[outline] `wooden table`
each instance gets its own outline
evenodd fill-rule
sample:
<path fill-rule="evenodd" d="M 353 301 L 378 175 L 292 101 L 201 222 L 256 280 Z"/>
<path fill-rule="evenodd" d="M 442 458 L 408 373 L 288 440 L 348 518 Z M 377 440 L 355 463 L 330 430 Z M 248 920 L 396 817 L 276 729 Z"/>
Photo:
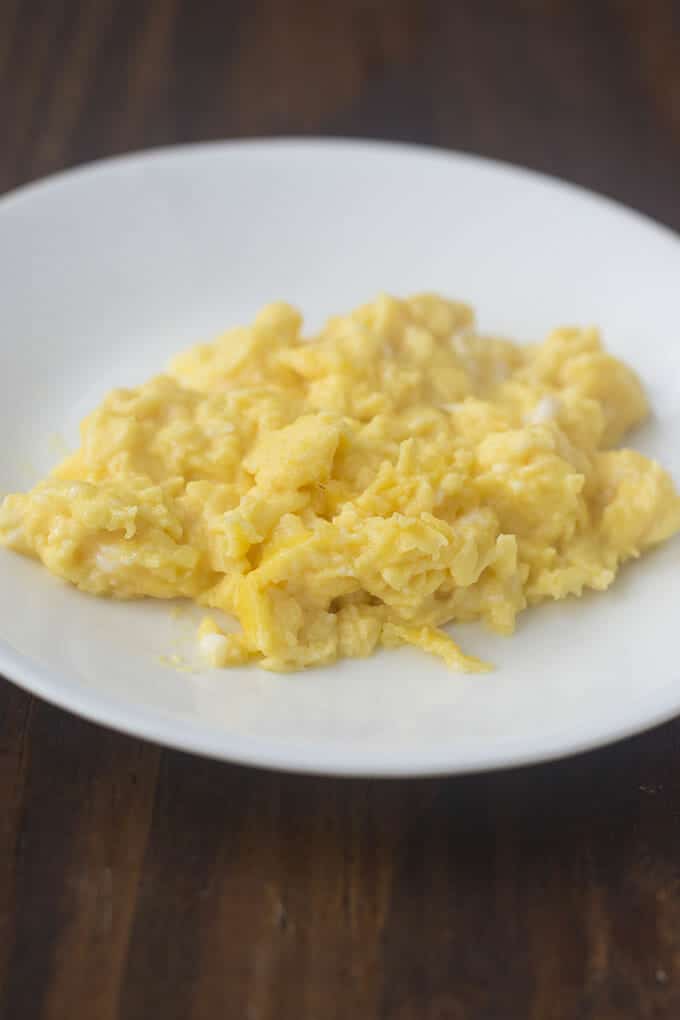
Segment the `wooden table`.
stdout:
<path fill-rule="evenodd" d="M 4 1020 L 181 1020 L 629 1020 L 680 1017 L 680 723 L 563 763 L 479 777 L 420 781 L 341 781 L 281 776 L 196 759 L 105 731 L 58 711 L 3 682 L 0 686 L 0 1017 Z M 145 146 L 212 138 L 290 133 L 377 136 L 444 145 L 523 163 L 603 191 L 680 229 L 680 5 L 672 0 L 522 0 L 431 0 L 258 1 L 150 0 L 72 2 L 0 0 L 0 191 L 80 161 Z"/>

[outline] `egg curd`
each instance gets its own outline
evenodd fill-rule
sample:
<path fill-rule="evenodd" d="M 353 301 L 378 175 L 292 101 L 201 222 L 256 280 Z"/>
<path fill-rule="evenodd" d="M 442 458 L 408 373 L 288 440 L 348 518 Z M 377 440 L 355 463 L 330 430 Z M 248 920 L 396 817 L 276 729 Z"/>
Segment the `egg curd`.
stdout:
<path fill-rule="evenodd" d="M 116 389 L 82 424 L 82 445 L 28 494 L 9 495 L 0 508 L 0 544 L 39 559 L 52 572 L 90 594 L 119 597 L 187 598 L 237 617 L 241 630 L 232 633 L 207 616 L 198 632 L 202 652 L 217 667 L 253 662 L 269 670 L 295 670 L 349 656 L 368 656 L 378 646 L 414 645 L 437 655 L 458 670 L 481 670 L 485 664 L 464 654 L 441 626 L 480 619 L 496 632 L 511 634 L 518 612 L 542 601 L 609 587 L 620 564 L 680 530 L 680 500 L 669 477 L 656 462 L 616 444 L 648 411 L 637 375 L 603 350 L 596 329 L 561 328 L 531 347 L 476 334 L 472 309 L 430 294 L 399 300 L 386 296 L 329 322 L 314 340 L 303 340 L 299 312 L 283 302 L 265 307 L 248 328 L 236 328 L 175 358 L 165 373 L 134 389 Z"/>

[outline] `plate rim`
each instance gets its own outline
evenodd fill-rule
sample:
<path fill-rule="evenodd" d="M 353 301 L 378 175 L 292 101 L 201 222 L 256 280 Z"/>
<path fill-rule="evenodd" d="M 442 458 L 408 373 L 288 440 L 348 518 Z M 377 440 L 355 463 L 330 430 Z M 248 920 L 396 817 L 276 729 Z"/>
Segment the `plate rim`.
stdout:
<path fill-rule="evenodd" d="M 171 156 L 188 157 L 197 153 L 220 149 L 237 151 L 246 149 L 307 147 L 318 150 L 327 147 L 345 148 L 349 147 L 378 152 L 389 150 L 404 156 L 477 164 L 518 175 L 542 184 L 567 190 L 599 205 L 605 203 L 613 210 L 639 220 L 666 235 L 669 240 L 680 241 L 680 232 L 653 216 L 606 193 L 594 190 L 561 176 L 532 168 L 520 163 L 436 144 L 340 135 L 292 135 L 213 139 L 194 142 L 165 144 L 132 150 L 74 164 L 14 187 L 0 194 L 0 215 L 5 207 L 31 198 L 34 194 L 59 184 L 66 184 L 81 176 L 86 176 L 122 165 L 166 159 Z"/>
<path fill-rule="evenodd" d="M 329 753 L 328 746 L 306 743 L 292 753 L 289 742 L 268 737 L 229 735 L 228 746 L 223 746 L 217 731 L 186 722 L 178 723 L 146 706 L 136 705 L 133 715 L 128 716 L 124 707 L 101 693 L 93 698 L 72 689 L 61 671 L 45 667 L 18 653 L 0 637 L 0 679 L 64 711 L 116 733 L 147 741 L 157 746 L 231 764 L 287 773 L 325 777 L 368 779 L 396 779 L 472 775 L 544 764 L 604 749 L 631 737 L 641 735 L 677 717 L 680 709 L 676 701 L 602 736 L 586 729 L 582 737 L 559 744 L 552 740 L 545 744 L 535 743 L 530 751 L 516 752 L 511 745 L 494 752 L 483 751 L 476 757 L 457 761 L 453 755 L 421 755 L 415 760 L 394 761 L 392 754 L 355 754 L 349 762 L 339 747 Z"/>

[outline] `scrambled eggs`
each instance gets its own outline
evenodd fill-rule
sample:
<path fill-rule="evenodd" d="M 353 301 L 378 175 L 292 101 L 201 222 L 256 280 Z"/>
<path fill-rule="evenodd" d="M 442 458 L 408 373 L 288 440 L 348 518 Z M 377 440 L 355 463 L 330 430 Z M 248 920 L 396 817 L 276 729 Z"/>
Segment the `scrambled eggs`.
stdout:
<path fill-rule="evenodd" d="M 242 630 L 228 634 L 209 616 L 199 628 L 203 653 L 217 666 L 254 662 L 270 670 L 290 670 L 371 653 L 377 646 L 416 645 L 462 670 L 483 669 L 484 664 L 463 654 L 441 625 L 480 619 L 495 631 L 511 634 L 517 614 L 529 605 L 610 586 L 620 563 L 680 530 L 680 499 L 663 468 L 633 450 L 613 448 L 648 411 L 636 374 L 604 351 L 596 329 L 558 328 L 541 344 L 526 347 L 476 334 L 472 309 L 430 294 L 402 300 L 385 296 L 345 316 L 332 318 L 312 342 L 302 340 L 299 312 L 283 303 L 266 306 L 249 328 L 236 328 L 175 358 L 167 372 L 137 388 L 114 390 L 82 425 L 82 445 L 28 494 L 9 495 L 0 509 L 0 543 L 41 560 L 49 570 L 89 593 L 120 598 L 181 596 L 238 617 Z"/>

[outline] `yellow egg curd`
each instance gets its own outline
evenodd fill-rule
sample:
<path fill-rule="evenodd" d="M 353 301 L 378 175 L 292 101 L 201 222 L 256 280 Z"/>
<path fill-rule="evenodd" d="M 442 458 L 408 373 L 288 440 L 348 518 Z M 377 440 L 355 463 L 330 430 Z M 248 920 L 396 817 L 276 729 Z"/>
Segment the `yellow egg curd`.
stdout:
<path fill-rule="evenodd" d="M 483 670 L 484 664 L 464 654 L 441 626 L 479 619 L 501 634 L 512 633 L 517 614 L 527 606 L 610 586 L 621 563 L 680 530 L 680 500 L 669 477 L 656 462 L 616 444 L 648 411 L 637 375 L 603 350 L 596 329 L 560 328 L 539 344 L 523 346 L 476 333 L 472 309 L 432 294 L 400 300 L 387 296 L 328 322 L 316 338 L 302 339 L 299 312 L 282 302 L 263 309 L 250 327 L 236 328 L 173 359 L 167 371 L 134 389 L 115 389 L 82 424 L 82 445 L 29 493 L 6 496 L 0 511 L 0 544 L 39 559 L 53 573 L 91 594 L 121 598 L 186 598 L 237 617 L 241 630 L 227 633 L 209 616 L 200 627 L 200 647 L 217 667 L 253 662 L 269 670 L 295 670 L 349 656 L 368 656 L 378 646 L 417 645 L 459 670 Z"/>

